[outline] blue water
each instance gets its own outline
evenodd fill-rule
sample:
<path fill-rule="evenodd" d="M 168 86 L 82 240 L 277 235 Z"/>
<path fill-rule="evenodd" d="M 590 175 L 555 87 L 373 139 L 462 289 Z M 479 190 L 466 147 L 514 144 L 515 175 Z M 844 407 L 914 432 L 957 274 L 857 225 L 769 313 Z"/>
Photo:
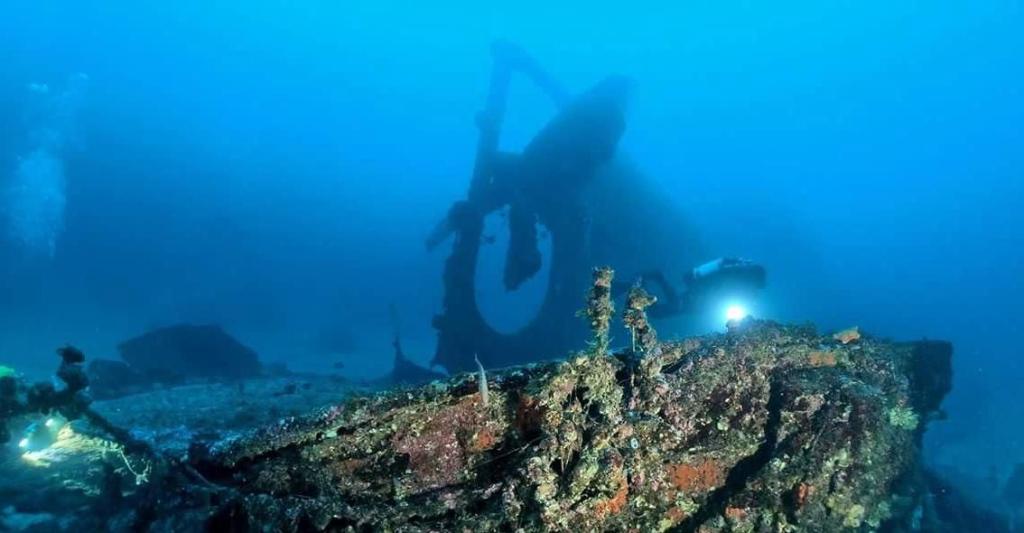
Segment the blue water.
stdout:
<path fill-rule="evenodd" d="M 429 319 L 440 310 L 442 265 L 449 245 L 426 253 L 422 240 L 468 185 L 477 133 L 473 118 L 485 103 L 491 41 L 502 37 L 521 44 L 574 93 L 613 72 L 628 75 L 636 82 L 619 155 L 644 176 L 674 214 L 651 209 L 650 218 L 669 234 L 658 256 L 679 265 L 723 255 L 747 256 L 769 268 L 769 287 L 752 307 L 755 315 L 785 321 L 814 321 L 823 331 L 855 325 L 875 335 L 902 339 L 941 338 L 955 343 L 955 391 L 946 401 L 949 420 L 934 424 L 927 437 L 931 460 L 946 470 L 978 479 L 994 467 L 1001 477 L 1024 458 L 1024 407 L 1018 396 L 1024 365 L 1021 348 L 1024 258 L 1024 10 L 1020 2 L 660 2 L 656 3 L 532 2 L 172 2 L 164 3 L 7 0 L 0 13 L 0 362 L 37 377 L 53 371 L 55 345 L 72 341 L 94 357 L 114 357 L 117 342 L 153 327 L 183 322 L 219 322 L 268 360 L 311 371 L 329 371 L 319 333 L 336 329 L 353 340 L 344 368 L 354 377 L 375 377 L 390 371 L 391 302 L 397 302 L 406 350 L 414 361 L 428 363 L 436 336 Z M 510 296 L 500 287 L 501 235 L 481 260 L 479 306 L 498 329 L 515 330 L 538 307 L 544 283 L 535 283 Z M 513 84 L 501 147 L 518 151 L 555 111 L 549 100 L 521 79 Z M 659 325 L 660 331 L 681 335 L 721 329 L 721 315 L 709 314 Z"/>

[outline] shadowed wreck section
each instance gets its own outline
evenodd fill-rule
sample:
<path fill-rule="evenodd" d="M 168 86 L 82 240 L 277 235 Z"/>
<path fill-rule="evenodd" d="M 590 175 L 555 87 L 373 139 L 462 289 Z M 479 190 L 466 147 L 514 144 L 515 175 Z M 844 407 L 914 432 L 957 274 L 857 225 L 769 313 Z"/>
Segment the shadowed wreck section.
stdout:
<path fill-rule="evenodd" d="M 193 489 L 187 499 L 163 495 L 147 526 L 160 530 L 186 526 L 286 530 L 336 530 L 391 529 L 405 531 L 471 530 L 816 531 L 908 526 L 921 515 L 925 499 L 920 472 L 918 440 L 931 413 L 914 409 L 939 406 L 949 374 L 921 372 L 920 367 L 948 368 L 948 344 L 888 343 L 865 336 L 846 344 L 812 329 L 751 320 L 733 324 L 728 333 L 646 346 L 642 355 L 631 349 L 611 353 L 604 337 L 612 308 L 603 289 L 611 272 L 599 271 L 584 314 L 595 333 L 595 343 L 565 360 L 487 373 L 489 401 L 481 401 L 480 373 L 464 374 L 423 387 L 357 398 L 304 419 L 292 419 L 211 452 L 191 464 L 211 483 Z M 636 313 L 631 314 L 632 327 L 647 327 Z"/>

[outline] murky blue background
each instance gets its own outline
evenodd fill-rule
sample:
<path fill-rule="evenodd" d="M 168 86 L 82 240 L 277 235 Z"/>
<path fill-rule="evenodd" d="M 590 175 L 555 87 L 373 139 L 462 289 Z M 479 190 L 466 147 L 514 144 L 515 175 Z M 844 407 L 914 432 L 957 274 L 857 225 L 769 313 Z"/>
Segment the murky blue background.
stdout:
<path fill-rule="evenodd" d="M 56 345 L 73 341 L 93 357 L 114 356 L 117 342 L 151 327 L 183 321 L 218 322 L 269 360 L 287 361 L 294 368 L 326 371 L 321 332 L 350 336 L 353 347 L 345 362 L 354 377 L 386 373 L 391 360 L 388 303 L 397 301 L 410 356 L 425 362 L 433 351 L 430 318 L 441 302 L 440 271 L 446 248 L 425 253 L 422 240 L 451 202 L 465 194 L 475 143 L 474 115 L 482 106 L 489 73 L 488 44 L 499 36 L 522 44 L 571 89 L 580 91 L 610 72 L 627 74 L 637 82 L 622 154 L 660 186 L 691 220 L 702 241 L 679 252 L 750 257 L 768 266 L 770 285 L 754 314 L 790 321 L 810 320 L 827 330 L 856 324 L 872 334 L 903 339 L 944 338 L 956 343 L 956 389 L 946 403 L 951 420 L 934 425 L 928 439 L 932 459 L 975 478 L 1024 460 L 1020 308 L 1024 301 L 1024 148 L 1024 9 L 1020 2 L 523 2 L 72 2 L 8 0 L 0 11 L 0 362 L 41 377 L 52 370 Z M 529 83 L 516 83 L 502 146 L 520 148 L 554 109 Z M 513 325 L 527 319 L 541 288 L 529 287 L 520 295 L 502 295 L 495 262 L 480 302 L 493 320 Z M 662 333 L 697 333 L 721 326 L 718 315 L 661 326 Z"/>

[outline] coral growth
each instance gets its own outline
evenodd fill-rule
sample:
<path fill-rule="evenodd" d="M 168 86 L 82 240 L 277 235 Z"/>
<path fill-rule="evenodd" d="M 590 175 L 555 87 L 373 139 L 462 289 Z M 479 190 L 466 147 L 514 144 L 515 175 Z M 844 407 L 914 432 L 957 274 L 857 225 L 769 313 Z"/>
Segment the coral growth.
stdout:
<path fill-rule="evenodd" d="M 811 366 L 816 367 L 834 367 L 838 363 L 835 353 L 830 351 L 812 351 L 808 356 L 808 361 Z"/>
<path fill-rule="evenodd" d="M 927 420 L 947 390 L 948 372 L 920 371 L 924 368 L 948 368 L 949 344 L 893 344 L 866 337 L 844 344 L 806 327 L 789 327 L 750 318 L 723 334 L 651 345 L 640 359 L 631 347 L 611 354 L 608 348 L 611 270 L 597 270 L 586 313 L 595 334 L 594 348 L 560 361 L 494 371 L 486 376 L 488 400 L 483 402 L 480 373 L 466 373 L 422 387 L 358 396 L 303 417 L 290 417 L 245 437 L 189 450 L 188 464 L 173 469 L 165 460 L 146 470 L 136 458 L 128 458 L 127 467 L 149 481 L 134 497 L 111 507 L 109 523 L 137 529 L 318 531 L 375 530 L 426 531 L 775 531 L 910 530 L 916 509 L 930 499 L 920 472 L 919 441 Z M 632 314 L 632 326 L 641 326 L 640 316 Z M 74 383 L 74 370 L 63 374 Z"/>
<path fill-rule="evenodd" d="M 657 298 L 647 293 L 638 283 L 632 287 L 627 296 L 626 303 L 626 309 L 624 313 L 623 320 L 632 337 L 632 350 L 641 354 L 647 353 L 657 344 L 656 332 L 649 322 L 646 313 L 646 308 L 656 303 Z"/>
<path fill-rule="evenodd" d="M 593 334 L 592 351 L 596 354 L 604 354 L 608 352 L 609 344 L 609 333 L 611 321 L 614 314 L 614 305 L 611 298 L 611 290 L 614 271 L 608 267 L 594 268 L 592 285 L 587 298 L 587 306 L 580 314 L 587 319 Z"/>
<path fill-rule="evenodd" d="M 725 482 L 726 465 L 722 465 L 714 459 L 710 458 L 699 461 L 696 465 L 686 464 L 668 465 L 668 478 L 671 486 L 686 493 L 705 492 L 720 486 Z"/>
<path fill-rule="evenodd" d="M 163 501 L 160 516 L 200 527 L 334 530 L 369 527 L 410 531 L 523 529 L 528 530 L 832 531 L 907 522 L 921 493 L 898 484 L 918 467 L 917 439 L 925 424 L 909 427 L 903 408 L 925 391 L 942 390 L 924 379 L 911 382 L 905 373 L 926 353 L 913 346 L 870 341 L 835 345 L 823 356 L 821 346 L 832 342 L 811 330 L 750 320 L 726 334 L 655 345 L 639 362 L 631 349 L 613 355 L 596 351 L 576 355 L 565 361 L 495 372 L 488 377 L 490 402 L 482 404 L 477 374 L 463 374 L 431 386 L 354 399 L 324 413 L 298 419 L 233 444 L 195 464 L 218 487 L 220 504 L 198 506 L 170 498 Z M 607 334 L 605 284 L 611 272 L 599 271 L 591 298 L 596 337 Z"/>

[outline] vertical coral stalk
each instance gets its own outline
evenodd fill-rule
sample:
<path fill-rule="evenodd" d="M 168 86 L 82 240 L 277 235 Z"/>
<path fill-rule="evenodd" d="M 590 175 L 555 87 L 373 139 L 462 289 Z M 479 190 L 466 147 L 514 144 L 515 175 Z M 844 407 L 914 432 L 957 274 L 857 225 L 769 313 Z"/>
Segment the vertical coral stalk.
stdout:
<path fill-rule="evenodd" d="M 581 314 L 585 315 L 593 333 L 592 350 L 594 355 L 607 353 L 609 348 L 609 331 L 611 319 L 614 314 L 614 305 L 611 299 L 611 289 L 614 272 L 610 267 L 600 267 L 593 270 L 593 283 L 587 298 L 587 307 Z"/>
<path fill-rule="evenodd" d="M 626 326 L 632 334 L 632 349 L 634 353 L 645 354 L 657 344 L 656 332 L 649 322 L 645 310 L 657 301 L 656 297 L 647 293 L 640 285 L 634 285 L 628 294 L 626 302 L 626 308 L 623 319 Z"/>

